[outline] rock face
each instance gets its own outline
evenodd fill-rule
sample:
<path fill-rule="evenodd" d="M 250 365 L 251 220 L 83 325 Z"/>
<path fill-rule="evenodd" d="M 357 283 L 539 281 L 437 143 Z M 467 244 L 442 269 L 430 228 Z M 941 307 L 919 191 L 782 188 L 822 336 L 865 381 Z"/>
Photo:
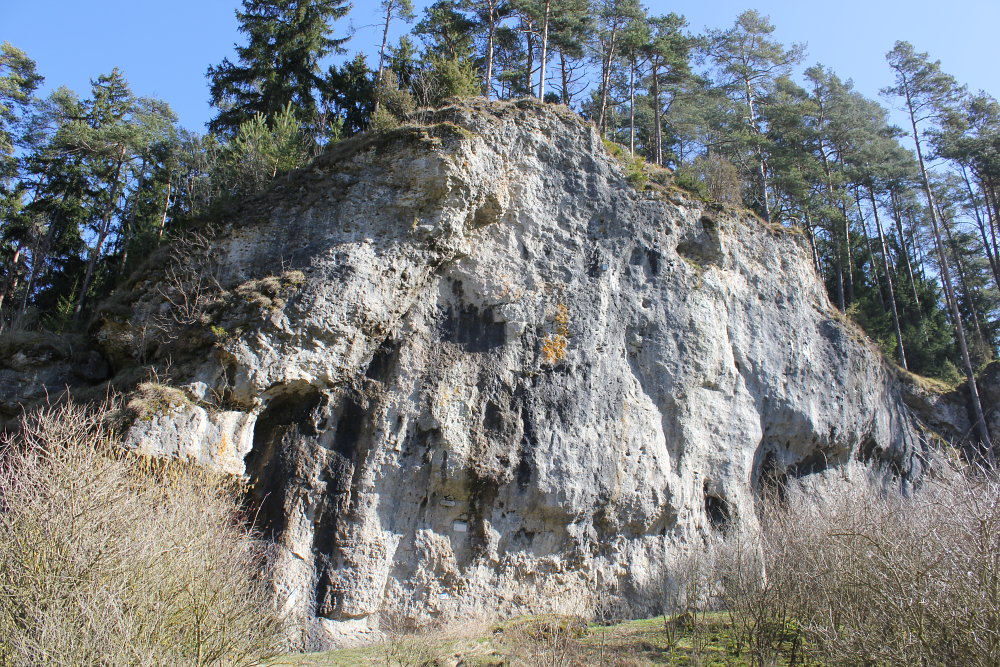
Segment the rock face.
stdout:
<path fill-rule="evenodd" d="M 902 484 L 921 475 L 926 448 L 894 377 L 875 347 L 831 308 L 802 237 L 743 213 L 700 202 L 668 188 L 633 190 L 591 126 L 569 113 L 531 103 L 462 106 L 435 112 L 425 125 L 339 145 L 260 201 L 262 220 L 231 221 L 213 242 L 214 274 L 226 288 L 295 271 L 298 276 L 246 323 L 220 322 L 227 334 L 180 371 L 193 397 L 223 396 L 227 407 L 220 417 L 182 406 L 133 430 L 132 441 L 149 451 L 184 452 L 185 428 L 202 439 L 195 457 L 250 477 L 262 527 L 278 541 L 276 592 L 303 629 L 302 643 L 314 648 L 357 636 L 375 625 L 379 611 L 399 611 L 418 619 L 532 611 L 588 611 L 605 592 L 623 596 L 636 614 L 657 612 L 664 566 L 676 551 L 718 533 L 731 523 L 754 522 L 754 493 L 764 484 L 813 473 L 856 475 L 866 467 Z M 138 328 L 163 307 L 149 286 L 113 326 Z"/>

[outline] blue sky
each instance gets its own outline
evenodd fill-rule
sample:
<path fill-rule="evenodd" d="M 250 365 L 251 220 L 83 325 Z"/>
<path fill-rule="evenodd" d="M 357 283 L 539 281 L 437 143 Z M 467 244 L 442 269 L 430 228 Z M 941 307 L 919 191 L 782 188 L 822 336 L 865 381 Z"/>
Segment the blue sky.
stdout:
<path fill-rule="evenodd" d="M 62 84 L 86 95 L 90 79 L 119 65 L 138 94 L 160 97 L 171 104 L 185 127 L 199 131 L 212 115 L 204 73 L 208 66 L 232 55 L 233 43 L 239 40 L 234 13 L 239 0 L 0 0 L 0 38 L 24 49 L 37 63 L 49 90 Z M 1000 0 L 955 0 L 945 3 L 922 0 L 841 0 L 822 2 L 780 0 L 646 1 L 650 13 L 678 12 L 688 17 L 691 31 L 728 27 L 740 12 L 751 7 L 771 17 L 781 42 L 806 42 L 808 50 L 806 64 L 821 62 L 844 78 L 852 78 L 861 92 L 874 97 L 892 78 L 883 56 L 899 38 L 942 61 L 943 68 L 971 88 L 1000 96 L 1000 72 L 993 47 L 1000 22 Z M 374 53 L 380 34 L 375 25 L 378 0 L 356 0 L 351 14 L 334 27 L 338 36 L 353 28 L 355 35 L 347 45 L 350 52 Z M 431 0 L 415 0 L 417 8 L 425 7 Z"/>

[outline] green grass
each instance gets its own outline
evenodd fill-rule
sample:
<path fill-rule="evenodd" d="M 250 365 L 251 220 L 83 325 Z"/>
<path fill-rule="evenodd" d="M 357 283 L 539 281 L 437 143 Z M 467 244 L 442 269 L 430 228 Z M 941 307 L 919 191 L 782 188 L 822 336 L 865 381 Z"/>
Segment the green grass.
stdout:
<path fill-rule="evenodd" d="M 507 665 L 617 665 L 623 667 L 666 665 L 697 665 L 705 667 L 749 667 L 753 664 L 749 652 L 739 646 L 729 614 L 724 612 L 712 612 L 683 617 L 673 621 L 669 633 L 663 617 L 628 621 L 611 625 L 585 624 L 571 617 L 549 616 L 524 617 L 486 627 L 451 633 L 434 632 L 397 637 L 388 642 L 368 647 L 336 650 L 322 653 L 288 655 L 269 664 L 310 667 L 352 667 L 366 665 L 460 664 L 479 667 Z M 785 646 L 776 665 L 788 665 L 792 647 Z M 806 666 L 820 664 L 803 658 L 800 650 L 796 664 Z"/>

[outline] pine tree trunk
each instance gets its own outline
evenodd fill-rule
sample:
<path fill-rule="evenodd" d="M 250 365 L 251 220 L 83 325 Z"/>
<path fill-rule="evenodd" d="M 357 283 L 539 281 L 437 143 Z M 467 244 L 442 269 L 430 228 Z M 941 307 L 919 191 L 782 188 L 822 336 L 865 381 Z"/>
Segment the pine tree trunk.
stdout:
<path fill-rule="evenodd" d="M 994 462 L 993 447 L 983 411 L 975 376 L 968 350 L 965 333 L 955 297 L 939 227 L 937 209 L 927 173 L 909 89 L 906 87 L 904 91 L 915 144 L 922 183 L 928 205 L 937 254 L 939 259 L 942 280 L 950 305 L 952 317 L 964 369 L 977 430 L 984 455 L 988 461 Z"/>
<path fill-rule="evenodd" d="M 771 222 L 771 212 L 768 197 L 768 186 L 767 169 L 763 149 L 758 145 L 756 149 L 757 159 L 757 168 L 760 191 L 760 200 L 764 222 Z M 745 96 L 748 109 L 748 122 L 752 134 L 760 136 L 760 129 L 757 124 L 757 115 L 752 87 L 750 80 L 744 80 L 745 88 Z"/>
<path fill-rule="evenodd" d="M 533 80 L 534 58 L 534 47 L 535 49 L 533 34 L 531 27 L 526 24 L 525 29 L 526 48 L 527 66 L 525 74 L 526 80 L 525 79 L 526 89 L 530 93 L 534 90 Z"/>
<path fill-rule="evenodd" d="M 617 24 L 612 26 L 611 33 L 602 62 L 602 68 L 601 91 L 598 124 L 598 128 L 603 138 L 606 133 L 606 121 L 611 72 L 611 68 L 613 60 L 617 33 Z"/>
<path fill-rule="evenodd" d="M 979 217 L 977 208 L 977 219 L 981 231 L 984 237 L 984 244 L 987 248 L 988 253 L 989 244 L 985 241 L 986 236 L 984 226 L 989 226 L 993 252 L 991 256 L 991 267 L 993 268 L 994 276 L 998 288 L 1000 288 L 1000 247 L 998 244 L 996 234 L 996 221 L 990 203 L 990 196 L 989 189 L 983 184 L 983 180 L 979 178 L 980 184 L 980 188 L 983 193 L 984 201 L 984 207 L 986 211 L 986 218 L 985 225 Z"/>
<path fill-rule="evenodd" d="M 910 257 L 910 252 L 906 243 L 901 217 L 897 201 L 897 196 L 894 190 L 890 190 L 890 200 L 892 208 L 892 215 L 896 228 L 899 239 L 899 246 L 903 255 L 914 301 L 919 309 L 920 301 L 915 285 L 915 279 Z"/>
<path fill-rule="evenodd" d="M 898 348 L 901 364 L 904 369 L 908 369 L 897 306 L 892 278 L 888 257 L 888 250 L 878 212 L 878 208 L 872 187 L 868 186 L 868 190 L 880 243 L 889 301 L 898 343 Z"/>
<path fill-rule="evenodd" d="M 164 206 L 157 232 L 157 243 L 159 244 L 162 240 L 163 235 L 165 228 L 168 213 L 170 205 L 170 200 L 172 189 L 172 173 L 168 178 L 167 189 Z"/>
<path fill-rule="evenodd" d="M 831 232 L 835 240 L 836 286 L 837 306 L 841 312 L 846 312 L 845 283 L 844 271 L 846 255 L 845 248 L 845 241 L 841 232 L 831 222 Z M 832 174 L 826 150 L 821 147 L 820 154 L 825 176 L 825 183 L 830 207 L 833 208 L 837 199 L 832 183 Z"/>
<path fill-rule="evenodd" d="M 11 261 L 9 269 L 10 273 L 3 289 L 0 289 L 0 313 L 2 313 L 3 305 L 5 298 L 8 293 L 12 294 L 16 291 L 19 280 L 19 276 L 17 267 L 20 260 L 20 255 L 22 254 L 23 244 L 19 243 L 17 248 Z"/>
<path fill-rule="evenodd" d="M 490 8 L 490 25 L 487 38 L 487 55 L 484 88 L 484 94 L 487 99 L 492 98 L 492 87 L 494 60 L 494 48 L 496 28 L 496 23 L 493 5 Z"/>
<path fill-rule="evenodd" d="M 864 215 L 860 199 L 859 189 L 855 188 L 855 196 L 864 238 L 866 251 L 871 261 L 872 273 L 875 281 L 876 293 L 881 307 L 883 311 L 887 311 L 883 282 L 879 275 L 879 270 L 877 266 L 875 256 L 870 241 L 870 236 L 867 225 L 867 221 Z"/>
<path fill-rule="evenodd" d="M 548 43 L 548 35 L 551 6 L 551 0 L 546 0 L 545 5 L 541 43 L 540 65 L 539 92 L 538 99 L 544 102 L 545 96 L 546 68 L 548 57 L 547 47 Z"/>
<path fill-rule="evenodd" d="M 952 232 L 952 222 L 946 219 L 939 210 L 938 214 L 956 267 L 962 292 L 972 316 L 972 321 L 977 340 L 982 344 L 985 340 L 982 327 L 982 318 L 974 302 L 967 277 L 967 270 Z"/>
<path fill-rule="evenodd" d="M 629 102 L 630 114 L 630 154 L 633 158 L 635 154 L 635 77 L 636 67 L 634 55 L 630 60 Z"/>
<path fill-rule="evenodd" d="M 809 240 L 814 267 L 818 276 L 825 282 L 819 259 L 811 217 L 810 211 L 806 209 L 804 221 L 806 232 Z"/>
<path fill-rule="evenodd" d="M 570 102 L 569 81 L 569 74 L 567 68 L 567 64 L 564 51 L 559 48 L 560 68 L 560 75 L 562 87 L 561 96 L 562 103 L 568 106 Z"/>
<path fill-rule="evenodd" d="M 379 54 L 379 66 L 376 80 L 375 95 L 372 113 L 372 119 L 377 114 L 380 106 L 381 91 L 384 71 L 385 52 L 387 47 L 388 33 L 390 25 L 392 12 L 394 8 L 394 2 L 390 0 L 386 6 L 383 34 Z"/>
<path fill-rule="evenodd" d="M 658 68 L 658 63 L 654 57 L 652 61 L 652 90 L 654 110 L 655 154 L 655 161 L 657 165 L 663 166 L 661 105 L 660 98 Z"/>

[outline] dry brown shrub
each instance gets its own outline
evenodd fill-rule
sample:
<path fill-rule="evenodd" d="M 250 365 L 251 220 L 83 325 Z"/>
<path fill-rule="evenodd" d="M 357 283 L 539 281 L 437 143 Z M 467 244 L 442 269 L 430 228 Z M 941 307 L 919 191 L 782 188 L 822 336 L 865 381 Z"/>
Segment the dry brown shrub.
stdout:
<path fill-rule="evenodd" d="M 72 403 L 24 417 L 20 436 L 4 441 L 0 460 L 0 665 L 252 665 L 271 657 L 282 647 L 283 621 L 274 611 L 262 581 L 267 551 L 240 520 L 235 495 L 228 480 L 187 465 L 159 463 L 123 453 L 108 424 L 111 409 L 87 409 Z"/>
<path fill-rule="evenodd" d="M 191 400 L 182 390 L 157 382 L 148 381 L 139 384 L 135 391 L 129 399 L 126 406 L 135 418 L 146 420 L 167 413 L 173 408 L 191 404 Z"/>
<path fill-rule="evenodd" d="M 953 475 L 925 482 L 921 488 L 903 493 L 870 485 L 843 486 L 837 491 L 799 486 L 787 489 L 782 499 L 770 498 L 761 502 L 762 529 L 758 534 L 731 535 L 719 554 L 718 571 L 724 602 L 734 621 L 733 633 L 756 665 L 768 663 L 780 654 L 801 657 L 806 648 L 826 665 L 903 664 L 987 666 L 1000 664 L 1000 483 L 995 474 Z"/>
<path fill-rule="evenodd" d="M 498 638 L 496 642 L 512 666 L 525 667 L 573 667 L 587 664 L 587 653 L 578 641 L 586 632 L 586 623 L 576 616 L 543 615 L 513 620 L 497 628 L 495 634 Z"/>
<path fill-rule="evenodd" d="M 437 652 L 437 637 L 430 628 L 422 627 L 414 622 L 413 618 L 400 611 L 382 610 L 379 615 L 379 625 L 385 639 L 379 647 L 379 662 L 389 667 L 410 667 L 436 664 Z"/>
<path fill-rule="evenodd" d="M 877 663 L 896 664 L 1000 665 L 1000 482 L 992 474 L 932 481 L 906 496 L 869 489 L 818 499 L 800 491 L 792 493 L 787 504 L 774 508 L 766 533 L 772 576 L 782 580 L 795 614 L 812 641 L 819 646 L 830 662 L 841 664 Z"/>

